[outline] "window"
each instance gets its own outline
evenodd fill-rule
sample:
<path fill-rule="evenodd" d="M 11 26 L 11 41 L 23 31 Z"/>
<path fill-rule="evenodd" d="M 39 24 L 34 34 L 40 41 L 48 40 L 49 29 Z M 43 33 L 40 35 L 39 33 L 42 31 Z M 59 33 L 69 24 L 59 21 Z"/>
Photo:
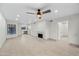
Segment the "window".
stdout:
<path fill-rule="evenodd" d="M 16 25 L 14 24 L 7 24 L 7 34 L 16 34 Z"/>

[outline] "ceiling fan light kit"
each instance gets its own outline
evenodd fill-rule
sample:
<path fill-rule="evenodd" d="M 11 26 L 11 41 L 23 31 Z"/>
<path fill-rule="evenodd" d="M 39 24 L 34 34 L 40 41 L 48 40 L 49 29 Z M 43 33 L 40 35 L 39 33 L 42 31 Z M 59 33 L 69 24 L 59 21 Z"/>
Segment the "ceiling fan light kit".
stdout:
<path fill-rule="evenodd" d="M 42 19 L 41 15 L 37 15 L 39 19 Z"/>
<path fill-rule="evenodd" d="M 36 10 L 39 12 L 37 12 L 37 16 L 40 20 L 42 17 L 42 15 L 41 17 L 42 13 L 40 9 Z"/>
<path fill-rule="evenodd" d="M 42 10 L 39 8 L 35 11 L 37 12 L 32 13 L 34 12 L 27 12 L 27 14 L 30 14 L 35 15 L 36 14 L 38 18 L 38 21 L 41 21 L 42 19 L 42 15 L 52 12 L 50 11 L 52 10 L 48 9 L 44 11 L 40 11 Z"/>

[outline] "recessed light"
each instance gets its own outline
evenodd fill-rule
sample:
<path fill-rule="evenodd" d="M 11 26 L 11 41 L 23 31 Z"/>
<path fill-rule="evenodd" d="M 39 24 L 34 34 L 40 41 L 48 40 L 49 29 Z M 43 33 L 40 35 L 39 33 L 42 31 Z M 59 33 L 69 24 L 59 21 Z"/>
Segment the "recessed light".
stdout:
<path fill-rule="evenodd" d="M 55 13 L 59 12 L 57 11 L 59 10 L 55 10 Z"/>
<path fill-rule="evenodd" d="M 17 17 L 20 17 L 19 13 L 18 15 L 17 13 Z"/>
<path fill-rule="evenodd" d="M 20 19 L 16 18 L 16 22 L 17 21 Z"/>

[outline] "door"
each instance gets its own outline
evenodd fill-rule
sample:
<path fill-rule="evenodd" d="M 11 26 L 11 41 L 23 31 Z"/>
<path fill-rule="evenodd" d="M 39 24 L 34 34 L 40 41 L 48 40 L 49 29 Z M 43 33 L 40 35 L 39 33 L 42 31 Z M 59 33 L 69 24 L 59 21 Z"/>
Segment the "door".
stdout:
<path fill-rule="evenodd" d="M 59 40 L 63 40 L 67 38 L 68 38 L 68 21 L 61 21 L 63 22 L 59 22 L 58 25 L 58 38 Z"/>

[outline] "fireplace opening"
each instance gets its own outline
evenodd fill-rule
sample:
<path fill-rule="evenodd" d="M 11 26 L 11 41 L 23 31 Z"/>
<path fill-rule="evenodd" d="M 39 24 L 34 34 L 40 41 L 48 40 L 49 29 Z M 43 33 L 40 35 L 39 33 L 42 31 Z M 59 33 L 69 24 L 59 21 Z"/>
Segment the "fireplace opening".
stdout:
<path fill-rule="evenodd" d="M 38 37 L 39 38 L 43 38 L 43 34 L 40 34 L 39 32 Z"/>

